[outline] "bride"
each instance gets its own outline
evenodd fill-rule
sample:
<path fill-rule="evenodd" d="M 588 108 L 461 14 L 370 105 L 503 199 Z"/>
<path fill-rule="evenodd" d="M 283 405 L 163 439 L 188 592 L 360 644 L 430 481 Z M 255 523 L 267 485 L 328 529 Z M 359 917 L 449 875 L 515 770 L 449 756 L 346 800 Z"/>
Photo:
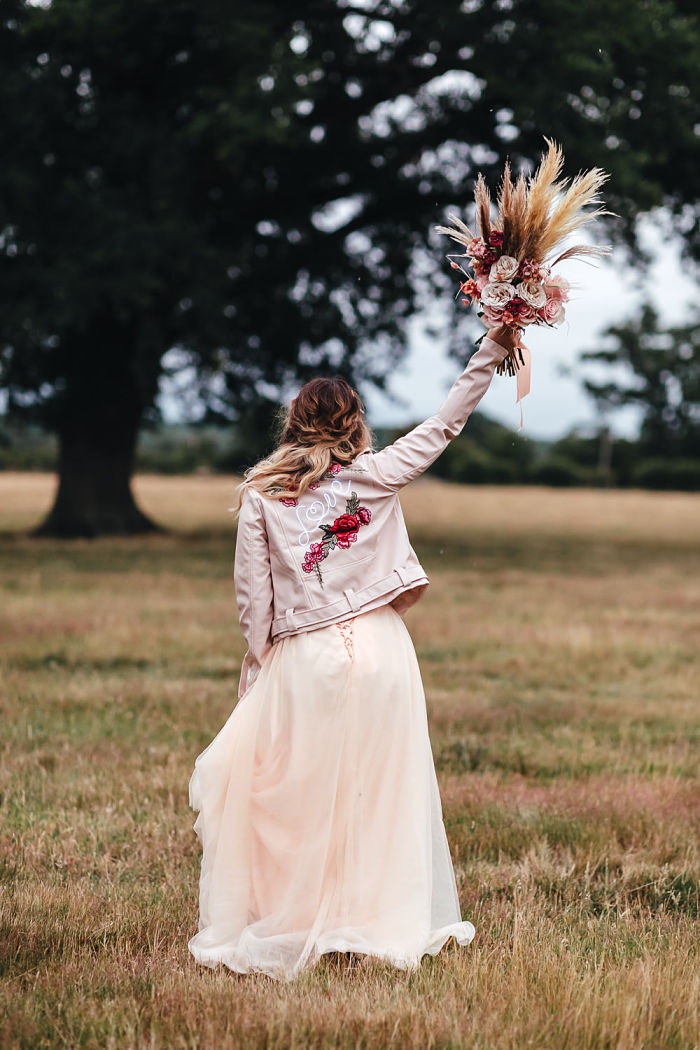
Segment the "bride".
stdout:
<path fill-rule="evenodd" d="M 422 595 L 429 581 L 408 539 L 399 499 L 402 487 L 425 471 L 464 426 L 514 342 L 510 329 L 490 330 L 436 413 L 392 444 L 375 453 L 358 394 L 341 378 L 317 378 L 305 384 L 293 401 L 276 451 L 247 471 L 239 492 L 234 578 L 240 621 L 248 649 L 242 664 L 237 705 L 217 736 L 196 760 L 190 783 L 190 806 L 199 812 L 194 827 L 202 846 L 199 927 L 188 946 L 198 963 L 289 979 L 330 951 L 373 955 L 401 968 L 415 968 L 425 953 L 436 954 L 450 937 L 465 946 L 475 937 L 472 923 L 462 919 L 428 732 L 425 697 L 415 650 L 402 614 Z"/>

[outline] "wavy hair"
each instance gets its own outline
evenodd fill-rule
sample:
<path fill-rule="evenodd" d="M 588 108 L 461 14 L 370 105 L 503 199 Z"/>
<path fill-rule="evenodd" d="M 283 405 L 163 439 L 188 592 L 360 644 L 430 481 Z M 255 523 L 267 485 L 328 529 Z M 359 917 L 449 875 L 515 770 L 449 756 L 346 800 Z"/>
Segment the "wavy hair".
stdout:
<path fill-rule="evenodd" d="M 364 419 L 364 406 L 358 394 L 348 382 L 340 377 L 314 378 L 304 384 L 281 419 L 277 446 L 272 453 L 245 471 L 243 481 L 238 487 L 232 511 L 238 517 L 246 488 L 253 488 L 267 496 L 278 498 L 297 498 L 327 473 L 333 461 L 348 465 L 366 448 L 373 448 L 374 436 Z"/>

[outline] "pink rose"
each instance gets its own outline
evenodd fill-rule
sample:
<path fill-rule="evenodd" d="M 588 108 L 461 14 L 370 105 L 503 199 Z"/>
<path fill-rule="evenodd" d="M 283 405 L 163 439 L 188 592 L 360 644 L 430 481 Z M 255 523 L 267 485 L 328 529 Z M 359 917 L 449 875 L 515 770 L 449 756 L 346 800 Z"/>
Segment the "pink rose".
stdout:
<path fill-rule="evenodd" d="M 342 533 L 338 534 L 337 544 L 339 548 L 348 549 L 352 543 L 356 542 L 357 536 L 357 532 L 349 532 L 347 533 Z"/>
<path fill-rule="evenodd" d="M 481 293 L 484 287 L 490 282 L 490 278 L 488 274 L 483 274 L 478 276 L 476 282 L 479 293 Z"/>
<path fill-rule="evenodd" d="M 519 324 L 526 326 L 533 323 L 537 320 L 537 316 L 536 312 L 529 304 L 522 302 L 517 315 Z"/>
<path fill-rule="evenodd" d="M 329 468 L 329 473 L 334 476 L 338 474 L 341 468 L 341 464 L 336 461 L 332 461 Z"/>
<path fill-rule="evenodd" d="M 565 310 L 562 301 L 558 299 L 548 299 L 543 307 L 537 311 L 538 316 L 549 325 L 556 325 L 562 322 L 565 316 Z"/>
<path fill-rule="evenodd" d="M 316 564 L 324 559 L 328 553 L 321 542 L 316 542 L 311 544 L 309 548 L 306 552 L 302 568 L 307 573 L 314 571 Z"/>
<path fill-rule="evenodd" d="M 371 511 L 367 508 L 362 506 L 358 508 L 357 515 L 359 518 L 362 525 L 365 525 L 369 523 L 371 519 Z"/>
<path fill-rule="evenodd" d="M 483 311 L 480 317 L 481 320 L 488 328 L 497 326 L 503 324 L 503 310 L 499 310 L 486 306 Z"/>
<path fill-rule="evenodd" d="M 290 507 L 297 506 L 298 502 L 297 498 L 281 498 L 280 501 L 283 505 Z"/>
<path fill-rule="evenodd" d="M 544 286 L 545 291 L 548 299 L 553 300 L 558 300 L 564 303 L 568 301 L 570 288 L 570 283 L 566 278 L 560 275 L 556 275 L 548 278 Z"/>

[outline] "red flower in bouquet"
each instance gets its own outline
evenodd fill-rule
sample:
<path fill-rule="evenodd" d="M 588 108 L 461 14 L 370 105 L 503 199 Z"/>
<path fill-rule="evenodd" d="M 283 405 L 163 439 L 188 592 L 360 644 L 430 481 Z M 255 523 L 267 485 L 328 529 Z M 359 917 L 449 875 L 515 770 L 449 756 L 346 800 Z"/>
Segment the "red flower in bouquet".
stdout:
<path fill-rule="evenodd" d="M 470 279 L 460 284 L 463 295 L 471 299 L 478 298 L 480 291 L 479 285 L 477 281 L 473 279 Z M 466 302 L 468 300 L 462 300 Z"/>

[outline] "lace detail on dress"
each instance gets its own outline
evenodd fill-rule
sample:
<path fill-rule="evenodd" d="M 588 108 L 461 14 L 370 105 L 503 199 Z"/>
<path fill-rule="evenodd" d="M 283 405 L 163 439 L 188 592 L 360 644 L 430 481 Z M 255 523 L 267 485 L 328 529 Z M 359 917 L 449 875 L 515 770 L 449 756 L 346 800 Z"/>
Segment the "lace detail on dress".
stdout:
<path fill-rule="evenodd" d="M 354 659 L 353 636 L 353 619 L 351 619 L 346 621 L 338 622 L 334 625 L 339 629 L 342 636 L 345 648 L 351 661 Z"/>

